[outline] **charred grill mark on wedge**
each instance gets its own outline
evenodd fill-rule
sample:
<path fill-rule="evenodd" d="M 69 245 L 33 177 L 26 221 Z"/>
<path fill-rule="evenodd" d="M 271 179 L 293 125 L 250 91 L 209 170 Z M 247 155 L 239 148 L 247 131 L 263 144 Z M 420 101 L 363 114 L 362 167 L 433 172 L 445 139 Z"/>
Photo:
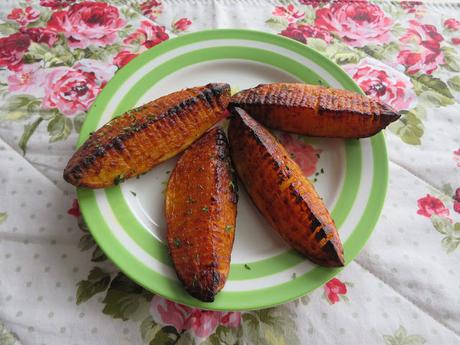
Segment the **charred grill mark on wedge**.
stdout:
<path fill-rule="evenodd" d="M 78 186 L 83 186 L 93 188 L 109 187 L 111 178 L 92 176 L 97 172 L 111 174 L 106 171 L 108 164 L 112 169 L 129 169 L 136 175 L 144 172 L 151 168 L 145 159 L 152 160 L 151 164 L 155 165 L 188 146 L 196 138 L 216 122 L 225 116 L 225 109 L 230 97 L 230 89 L 228 84 L 208 84 L 207 86 L 188 89 L 167 95 L 115 118 L 94 133 L 90 137 L 73 156 L 69 162 L 64 172 L 64 177 L 68 182 Z M 173 145 L 178 147 L 169 147 L 171 142 L 163 143 L 162 139 L 169 137 L 179 142 Z M 155 152 L 157 145 L 163 153 Z M 145 157 L 144 162 L 139 156 Z M 138 161 L 142 163 L 139 167 Z"/>
<path fill-rule="evenodd" d="M 166 216 L 168 245 L 178 277 L 184 285 L 185 289 L 194 297 L 207 302 L 213 301 L 214 297 L 222 288 L 227 278 L 230 266 L 231 252 L 234 239 L 234 231 L 226 231 L 227 227 L 235 228 L 236 220 L 236 188 L 231 187 L 233 177 L 226 138 L 221 128 L 214 128 L 206 133 L 187 150 L 180 158 L 171 174 L 166 193 Z M 174 238 L 180 238 L 181 244 L 186 244 L 178 248 L 174 246 Z M 203 167 L 209 167 L 206 171 Z"/>
<path fill-rule="evenodd" d="M 306 135 L 345 138 L 355 138 L 371 136 L 399 118 L 400 114 L 393 110 L 389 106 L 367 96 L 350 91 L 296 83 L 275 83 L 271 84 L 261 84 L 254 88 L 241 91 L 233 96 L 230 103 L 230 107 L 238 106 L 247 111 L 257 120 L 269 127 Z"/>
<path fill-rule="evenodd" d="M 291 246 L 314 262 L 326 266 L 343 266 L 343 249 L 332 219 L 324 205 L 311 184 L 303 175 L 300 169 L 274 137 L 240 108 L 234 107 L 229 127 L 230 152 L 236 169 L 251 198 L 259 210 L 279 233 Z M 328 245 L 331 241 L 335 253 L 329 253 Z"/>

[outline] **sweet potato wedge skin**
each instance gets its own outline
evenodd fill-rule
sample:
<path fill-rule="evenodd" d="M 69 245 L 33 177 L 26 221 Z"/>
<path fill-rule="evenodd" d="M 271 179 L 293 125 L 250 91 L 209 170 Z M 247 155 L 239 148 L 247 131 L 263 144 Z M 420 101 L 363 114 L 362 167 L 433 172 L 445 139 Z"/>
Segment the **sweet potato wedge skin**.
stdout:
<path fill-rule="evenodd" d="M 282 145 L 262 126 L 240 108 L 231 108 L 232 114 L 228 131 L 231 155 L 234 166 L 247 191 L 255 205 L 288 244 L 314 262 L 320 265 L 330 267 L 344 266 L 343 248 L 334 223 L 328 211 L 311 183 L 305 178 L 297 164 L 290 157 Z"/>
<path fill-rule="evenodd" d="M 400 117 L 400 115 L 389 107 L 367 96 L 361 95 L 355 92 L 298 83 L 274 83 L 272 84 L 262 84 L 250 89 L 244 90 L 234 95 L 231 100 L 231 106 L 237 106 L 245 110 L 260 123 L 270 128 L 277 129 L 304 135 L 337 138 L 358 138 L 372 136 Z"/>
<path fill-rule="evenodd" d="M 166 95 L 113 119 L 90 136 L 88 140 L 78 149 L 69 161 L 64 171 L 64 180 L 78 187 L 99 188 L 109 187 L 124 179 L 138 175 L 148 171 L 156 165 L 172 157 L 186 148 L 191 144 L 213 125 L 226 116 L 226 110 L 230 97 L 230 88 L 228 84 L 214 84 L 186 89 Z"/>
<path fill-rule="evenodd" d="M 232 247 L 233 247 L 237 208 L 237 188 L 235 177 L 231 168 L 227 139 L 221 128 L 213 128 L 205 134 L 187 150 L 179 160 L 169 179 L 166 195 L 166 204 L 167 240 L 170 253 L 178 276 L 187 291 L 194 297 L 206 302 L 212 302 L 216 294 L 223 288 L 229 272 Z"/>

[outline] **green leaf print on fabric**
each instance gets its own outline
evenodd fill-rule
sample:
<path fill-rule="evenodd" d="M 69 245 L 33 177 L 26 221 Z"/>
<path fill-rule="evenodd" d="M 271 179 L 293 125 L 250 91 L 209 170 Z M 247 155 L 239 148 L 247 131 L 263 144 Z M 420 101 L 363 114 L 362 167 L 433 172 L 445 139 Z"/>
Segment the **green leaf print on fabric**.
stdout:
<path fill-rule="evenodd" d="M 393 123 L 388 127 L 390 131 L 394 133 L 400 137 L 405 143 L 413 145 L 421 145 L 421 139 L 424 133 L 424 126 L 422 122 L 416 115 L 413 111 L 401 111 L 402 117 L 398 121 Z"/>
<path fill-rule="evenodd" d="M 369 45 L 362 48 L 363 51 L 367 54 L 379 60 L 388 59 L 394 54 L 398 52 L 400 48 L 398 44 L 398 43 L 393 41 L 387 44 L 379 45 Z"/>
<path fill-rule="evenodd" d="M 271 28 L 275 30 L 281 30 L 288 26 L 288 23 L 286 19 L 282 18 L 270 18 L 264 22 Z"/>
<path fill-rule="evenodd" d="M 340 65 L 356 63 L 366 55 L 356 49 L 351 48 L 341 43 L 333 43 L 335 44 L 328 45 L 326 49 L 325 54 L 326 55 L 335 62 Z"/>
<path fill-rule="evenodd" d="M 1 224 L 6 221 L 7 217 L 8 219 L 8 214 L 5 212 L 0 212 L 0 224 Z"/>
<path fill-rule="evenodd" d="M 4 114 L 0 115 L 0 119 L 5 120 L 9 120 L 13 121 L 23 119 L 30 117 L 33 113 L 38 111 L 41 103 L 41 100 L 33 96 L 24 94 L 10 96 L 6 101 L 7 110 Z"/>
<path fill-rule="evenodd" d="M 297 337 L 297 328 L 293 319 L 295 314 L 286 306 L 278 306 L 280 307 L 260 310 L 243 314 L 242 318 L 243 332 L 243 339 L 253 343 L 254 344 L 264 344 L 271 345 L 284 344 L 295 345 L 300 343 Z"/>
<path fill-rule="evenodd" d="M 445 236 L 441 239 L 441 244 L 448 254 L 452 252 L 457 249 L 460 244 L 460 223 L 453 224 L 449 218 L 437 216 L 438 215 L 431 215 L 431 221 L 434 227 L 437 231 Z"/>
<path fill-rule="evenodd" d="M 449 47 L 444 47 L 442 50 L 444 54 L 444 58 L 445 64 L 444 66 L 449 70 L 453 72 L 460 72 L 460 57 L 453 48 Z"/>
<path fill-rule="evenodd" d="M 18 145 L 21 150 L 22 150 L 24 156 L 26 154 L 27 150 L 27 145 L 32 135 L 43 120 L 42 118 L 37 118 L 36 120 L 28 124 L 24 125 L 24 128 L 23 133 L 19 141 Z"/>
<path fill-rule="evenodd" d="M 21 344 L 15 334 L 13 333 L 8 329 L 0 322 L 0 345 L 21 345 Z"/>
<path fill-rule="evenodd" d="M 134 319 L 132 320 L 140 319 L 146 315 L 147 315 L 149 303 L 152 297 L 152 294 L 133 282 L 123 274 L 120 271 L 112 281 L 103 302 L 105 306 L 102 313 L 112 316 L 114 318 L 119 318 L 123 320 Z"/>
<path fill-rule="evenodd" d="M 149 343 L 153 340 L 156 334 L 161 328 L 161 326 L 156 323 L 151 316 L 149 316 L 143 320 L 140 326 L 140 330 L 141 336 L 143 341 L 148 344 Z"/>
<path fill-rule="evenodd" d="M 96 262 L 100 262 L 105 261 L 107 260 L 107 256 L 105 254 L 101 249 L 100 246 L 99 248 L 97 245 L 92 254 L 91 261 Z"/>
<path fill-rule="evenodd" d="M 14 33 L 18 31 L 18 25 L 15 23 L 1 23 L 0 26 L 0 35 L 5 36 L 7 36 Z"/>
<path fill-rule="evenodd" d="M 416 93 L 420 98 L 421 101 L 429 105 L 433 105 L 437 107 L 445 106 L 450 105 L 455 103 L 454 98 L 448 86 L 445 82 L 440 79 L 427 74 L 423 74 L 419 76 L 411 78 Z"/>
<path fill-rule="evenodd" d="M 432 223 L 436 230 L 442 234 L 446 235 L 452 233 L 453 230 L 451 222 L 448 218 L 442 217 L 436 215 L 432 215 L 431 218 Z"/>
<path fill-rule="evenodd" d="M 79 133 L 86 117 L 86 113 L 81 113 L 77 115 L 73 118 L 73 125 L 75 129 L 76 132 Z"/>
<path fill-rule="evenodd" d="M 69 118 L 61 114 L 57 113 L 55 117 L 50 121 L 48 123 L 47 129 L 50 136 L 49 142 L 53 142 L 66 139 L 71 133 L 73 127 L 72 122 Z"/>
<path fill-rule="evenodd" d="M 426 343 L 426 341 L 422 336 L 418 335 L 408 335 L 406 329 L 401 325 L 398 330 L 397 329 L 393 335 L 383 335 L 383 338 L 386 345 L 422 345 Z"/>
<path fill-rule="evenodd" d="M 180 337 L 180 336 L 174 327 L 170 326 L 165 326 L 158 331 L 150 342 L 149 345 L 175 345 Z"/>
<path fill-rule="evenodd" d="M 87 280 L 83 280 L 77 283 L 78 288 L 76 294 L 76 303 L 79 304 L 86 301 L 96 294 L 100 292 L 104 291 L 108 288 L 110 281 L 110 274 L 102 269 L 98 267 L 94 267 L 89 274 Z"/>
<path fill-rule="evenodd" d="M 78 247 L 80 250 L 81 251 L 85 251 L 91 249 L 94 245 L 95 247 L 96 243 L 94 240 L 93 236 L 90 234 L 84 234 L 80 239 L 79 244 L 78 242 Z"/>
<path fill-rule="evenodd" d="M 447 84 L 455 91 L 460 92 L 460 76 L 456 75 L 458 76 L 454 76 L 449 79 L 448 78 Z"/>
<path fill-rule="evenodd" d="M 190 333 L 182 333 L 180 337 L 176 343 L 174 344 L 177 345 L 196 345 L 195 339 L 194 339 Z M 238 342 L 233 344 L 231 345 L 242 345 Z"/>

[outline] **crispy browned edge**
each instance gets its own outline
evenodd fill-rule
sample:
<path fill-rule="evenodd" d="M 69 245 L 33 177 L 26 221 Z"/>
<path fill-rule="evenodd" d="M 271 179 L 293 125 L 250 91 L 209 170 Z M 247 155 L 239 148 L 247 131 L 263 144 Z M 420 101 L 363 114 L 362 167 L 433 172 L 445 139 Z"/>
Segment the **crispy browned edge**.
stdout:
<path fill-rule="evenodd" d="M 270 133 L 247 114 L 243 109 L 236 107 L 231 107 L 232 115 L 228 131 L 231 155 L 234 166 L 249 195 L 259 210 L 284 239 L 295 249 L 317 264 L 328 267 L 339 267 L 344 265 L 343 247 L 333 221 L 327 209 L 311 183 L 304 177 L 299 167 L 289 156 L 283 147 Z M 254 169 L 248 172 L 248 168 Z"/>
<path fill-rule="evenodd" d="M 272 83 L 270 84 L 261 84 L 253 88 L 243 90 L 232 96 L 230 107 L 237 106 L 245 110 L 258 121 L 268 127 L 306 135 L 327 137 L 350 138 L 356 138 L 372 136 L 400 118 L 400 114 L 389 106 L 373 98 L 352 91 L 298 83 Z"/>
<path fill-rule="evenodd" d="M 90 136 L 82 146 L 76 151 L 69 161 L 64 171 L 63 176 L 67 182 L 78 187 L 97 188 L 105 188 L 117 183 L 113 179 L 103 184 L 86 184 L 81 181 L 86 172 L 94 165 L 97 160 L 114 153 L 121 154 L 127 149 L 123 143 L 155 124 L 164 121 L 171 122 L 174 116 L 203 101 L 211 103 L 214 97 L 224 110 L 228 103 L 230 95 L 230 86 L 225 83 L 210 83 L 204 86 L 186 89 L 169 94 L 127 112 L 122 115 L 115 118 L 95 132 L 91 133 Z M 148 112 L 149 107 L 155 110 L 164 108 L 168 102 L 168 98 L 172 95 L 179 96 L 182 91 L 191 91 L 197 90 L 199 92 L 193 97 L 186 98 L 177 104 L 164 109 L 159 113 L 154 113 Z M 157 164 L 162 162 L 164 159 L 156 161 L 154 165 L 143 171 L 137 173 L 134 168 L 121 174 L 123 179 L 136 176 L 147 171 Z M 111 138 L 105 141 L 99 133 L 109 133 Z M 126 121 L 127 117 L 131 122 L 131 126 L 127 129 Z M 210 124 L 208 128 L 222 118 L 216 117 L 216 121 Z M 173 124 L 168 123 L 164 126 L 174 128 Z M 116 123 L 120 123 L 121 128 L 117 128 Z M 165 155 L 165 159 L 170 157 Z M 121 121 L 118 119 L 125 118 Z"/>
<path fill-rule="evenodd" d="M 236 176 L 231 166 L 227 139 L 222 129 L 217 127 L 210 130 L 186 150 L 177 163 L 168 182 L 165 204 L 165 211 L 167 223 L 167 238 L 168 246 L 178 277 L 190 295 L 205 302 L 212 302 L 216 294 L 224 287 L 230 268 L 230 262 L 236 224 L 237 202 L 238 198 Z M 214 170 L 207 169 L 214 164 Z M 207 206 L 206 213 L 202 208 Z M 207 163 L 207 168 L 202 167 Z M 229 224 L 232 228 L 228 229 Z"/>

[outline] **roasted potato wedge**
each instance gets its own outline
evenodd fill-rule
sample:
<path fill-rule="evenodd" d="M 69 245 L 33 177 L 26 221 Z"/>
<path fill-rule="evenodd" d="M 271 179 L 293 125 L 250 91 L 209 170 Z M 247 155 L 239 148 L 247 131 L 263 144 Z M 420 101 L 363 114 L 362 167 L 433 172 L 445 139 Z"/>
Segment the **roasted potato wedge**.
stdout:
<path fill-rule="evenodd" d="M 75 186 L 93 188 L 102 188 L 111 186 L 120 182 L 124 179 L 147 172 L 156 165 L 172 157 L 189 146 L 207 130 L 216 123 L 227 115 L 226 108 L 230 98 L 230 88 L 228 84 L 215 83 L 204 86 L 186 89 L 166 95 L 115 118 L 91 135 L 87 141 L 77 150 L 68 163 L 64 171 L 64 179 Z"/>
<path fill-rule="evenodd" d="M 216 294 L 223 288 L 229 272 L 232 247 L 233 247 L 237 208 L 237 187 L 230 160 L 227 140 L 221 128 L 213 128 L 189 148 L 185 152 L 179 160 L 169 179 L 166 195 L 166 204 L 167 240 L 169 249 L 178 277 L 191 295 L 205 302 L 212 302 Z"/>
<path fill-rule="evenodd" d="M 388 106 L 368 97 L 355 92 L 298 83 L 275 83 L 273 84 L 262 84 L 250 89 L 244 90 L 234 95 L 231 100 L 231 106 L 236 106 L 245 110 L 260 123 L 270 128 L 311 136 L 338 138 L 358 138 L 372 136 L 400 117 L 400 115 Z"/>
<path fill-rule="evenodd" d="M 279 233 L 283 239 L 295 249 L 317 264 L 329 267 L 344 266 L 343 248 L 334 223 L 327 209 L 318 195 L 313 185 L 305 178 L 297 164 L 290 158 L 288 153 L 272 134 L 247 114 L 243 109 L 236 107 L 231 109 L 233 115 L 230 121 L 228 132 L 232 161 L 239 176 L 252 200 L 261 213 Z"/>

